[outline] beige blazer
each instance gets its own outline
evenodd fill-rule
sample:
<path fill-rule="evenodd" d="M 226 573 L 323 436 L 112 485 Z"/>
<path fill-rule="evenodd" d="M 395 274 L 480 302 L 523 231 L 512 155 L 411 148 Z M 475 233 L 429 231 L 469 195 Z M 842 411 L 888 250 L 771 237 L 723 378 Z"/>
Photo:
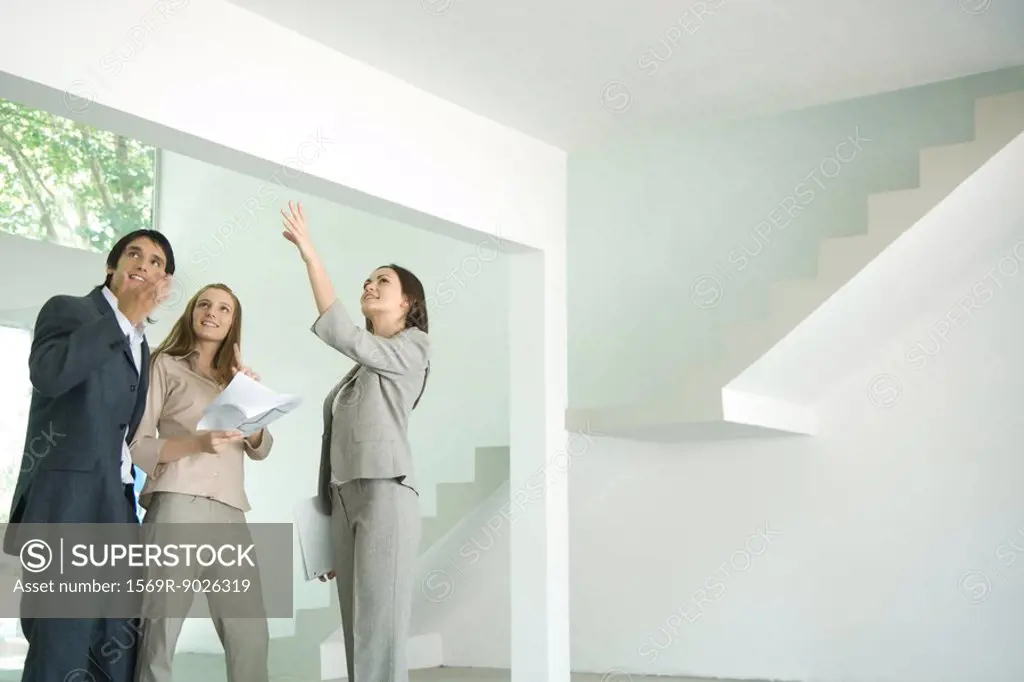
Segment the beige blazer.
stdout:
<path fill-rule="evenodd" d="M 329 514 L 331 507 L 329 485 L 360 478 L 397 478 L 416 491 L 417 485 L 413 460 L 407 432 L 410 411 L 423 390 L 429 361 L 429 336 L 418 328 L 408 328 L 390 338 L 377 336 L 356 325 L 340 302 L 336 302 L 312 324 L 312 332 L 325 343 L 357 363 L 329 392 L 323 404 L 323 431 L 318 486 L 320 509 Z"/>
<path fill-rule="evenodd" d="M 274 442 L 269 429 L 264 429 L 262 439 L 258 447 L 253 446 L 250 438 L 231 444 L 221 454 L 196 453 L 168 463 L 158 463 L 159 454 L 167 439 L 195 434 L 198 423 L 207 407 L 222 392 L 223 387 L 196 371 L 197 350 L 180 357 L 161 354 L 152 363 L 146 410 L 130 447 L 133 463 L 147 473 L 147 480 L 140 494 L 140 504 L 147 508 L 155 492 L 172 492 L 211 498 L 246 512 L 252 508 L 245 491 L 245 464 L 247 460 L 262 460 L 268 457 Z"/>

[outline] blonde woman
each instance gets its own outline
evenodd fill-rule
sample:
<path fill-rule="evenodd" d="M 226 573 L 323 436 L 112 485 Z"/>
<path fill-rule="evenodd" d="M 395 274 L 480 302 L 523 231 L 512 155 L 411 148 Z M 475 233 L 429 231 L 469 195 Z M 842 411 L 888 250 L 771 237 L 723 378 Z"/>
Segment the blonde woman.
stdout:
<path fill-rule="evenodd" d="M 163 343 L 153 353 L 147 408 L 131 448 L 134 463 L 144 470 L 148 477 L 139 502 L 147 510 L 142 525 L 181 523 L 241 524 L 240 531 L 248 536 L 245 514 L 251 508 L 244 487 L 245 461 L 266 459 L 274 441 L 266 428 L 246 438 L 238 431 L 196 431 L 196 425 L 207 407 L 240 371 L 258 382 L 260 377 L 242 363 L 240 352 L 242 315 L 241 303 L 229 287 L 220 283 L 206 286 L 193 296 Z M 237 594 L 206 592 L 212 619 L 226 653 L 228 682 L 267 682 L 269 635 L 266 618 L 234 617 L 229 613 L 239 598 Z M 144 595 L 144 614 L 160 614 L 144 619 L 135 682 L 171 682 L 174 647 L 195 592 Z M 217 564 L 203 569 L 158 569 L 169 573 L 157 575 L 152 569 L 146 577 L 217 579 Z M 259 583 L 250 586 L 251 598 L 260 600 L 256 608 L 263 611 Z"/>

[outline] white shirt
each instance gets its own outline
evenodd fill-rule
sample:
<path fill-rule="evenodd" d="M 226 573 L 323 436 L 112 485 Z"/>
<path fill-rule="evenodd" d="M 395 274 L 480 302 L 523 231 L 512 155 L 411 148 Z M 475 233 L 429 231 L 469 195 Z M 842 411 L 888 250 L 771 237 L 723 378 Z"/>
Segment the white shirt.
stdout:
<path fill-rule="evenodd" d="M 141 377 L 142 346 L 145 332 L 144 326 L 133 327 L 131 323 L 118 307 L 117 298 L 109 288 L 104 285 L 102 292 L 115 313 L 116 318 L 129 343 L 136 368 Z M 124 439 L 122 443 L 121 468 L 121 479 L 124 484 L 133 484 L 131 456 L 127 441 L 127 429 L 125 429 Z"/>

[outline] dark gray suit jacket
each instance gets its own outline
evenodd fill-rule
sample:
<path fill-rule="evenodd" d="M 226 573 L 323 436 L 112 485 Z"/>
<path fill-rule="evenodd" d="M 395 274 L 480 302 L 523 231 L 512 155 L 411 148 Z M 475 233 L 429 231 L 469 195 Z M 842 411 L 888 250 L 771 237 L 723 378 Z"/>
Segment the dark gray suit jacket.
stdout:
<path fill-rule="evenodd" d="M 144 412 L 149 376 L 149 348 L 145 340 L 142 345 L 142 373 L 137 372 L 128 342 L 99 286 L 84 297 L 58 295 L 48 300 L 41 309 L 36 322 L 29 360 L 30 379 L 33 387 L 22 463 L 11 506 L 10 523 L 125 523 L 127 498 L 120 474 L 122 446 L 126 427 L 130 442 Z M 10 525 L 2 547 L 7 554 L 16 554 L 20 546 Z"/>
<path fill-rule="evenodd" d="M 332 481 L 343 482 L 359 478 L 397 478 L 415 490 L 417 486 L 414 463 L 407 432 L 409 416 L 424 387 L 430 351 L 428 334 L 416 328 L 408 328 L 391 338 L 380 337 L 356 326 L 340 302 L 336 302 L 312 325 L 312 330 L 322 341 L 358 363 L 329 393 L 323 404 L 323 432 L 318 487 L 319 507 L 327 514 L 331 509 L 329 485 Z"/>

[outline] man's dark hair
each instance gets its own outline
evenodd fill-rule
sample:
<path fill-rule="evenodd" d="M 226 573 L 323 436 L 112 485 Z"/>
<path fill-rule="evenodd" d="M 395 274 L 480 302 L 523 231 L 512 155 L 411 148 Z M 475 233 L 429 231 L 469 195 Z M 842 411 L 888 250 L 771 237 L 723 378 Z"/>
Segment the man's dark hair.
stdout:
<path fill-rule="evenodd" d="M 172 276 L 175 271 L 175 260 L 172 247 L 169 241 L 161 232 L 151 229 L 140 229 L 129 233 L 120 238 L 112 248 L 107 257 L 106 264 L 107 268 L 116 270 L 119 260 L 130 243 L 141 237 L 149 238 L 161 248 L 164 253 L 166 261 L 165 273 Z M 105 278 L 104 285 L 109 287 L 112 275 L 108 274 Z"/>

